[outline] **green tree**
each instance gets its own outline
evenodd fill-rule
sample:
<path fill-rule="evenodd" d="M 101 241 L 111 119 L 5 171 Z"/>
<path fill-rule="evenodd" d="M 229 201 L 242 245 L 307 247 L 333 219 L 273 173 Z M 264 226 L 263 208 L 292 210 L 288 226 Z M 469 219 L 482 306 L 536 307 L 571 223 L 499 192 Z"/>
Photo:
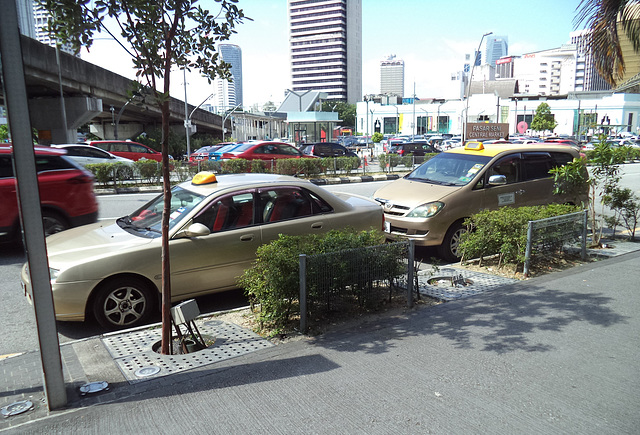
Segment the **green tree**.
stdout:
<path fill-rule="evenodd" d="M 7 124 L 3 124 L 1 125 L 0 126 L 0 141 L 4 141 L 8 139 L 9 135 L 8 131 L 8 127 Z"/>
<path fill-rule="evenodd" d="M 541 132 L 546 131 L 553 131 L 558 124 L 551 113 L 549 105 L 546 103 L 542 103 L 536 108 L 536 113 L 531 123 L 531 129 L 535 131 Z"/>
<path fill-rule="evenodd" d="M 230 80 L 230 65 L 219 60 L 216 44 L 229 38 L 235 31 L 235 25 L 243 21 L 244 12 L 236 6 L 237 0 L 218 0 L 201 3 L 219 7 L 213 14 L 195 0 L 37 0 L 51 15 L 48 25 L 49 32 L 62 43 L 69 43 L 77 49 L 81 46 L 91 47 L 95 34 L 107 29 L 105 22 L 107 18 L 114 20 L 128 48 L 136 73 L 137 81 L 132 92 L 149 93 L 162 114 L 162 163 L 164 206 L 162 221 L 162 354 L 169 354 L 171 292 L 168 233 L 171 198 L 171 188 L 169 175 L 169 131 L 171 70 L 175 66 L 188 70 L 195 69 L 210 81 L 217 76 Z"/>
<path fill-rule="evenodd" d="M 629 38 L 636 53 L 640 52 L 640 12 L 637 1 L 627 0 L 582 0 L 577 8 L 578 12 L 574 20 L 576 27 L 585 22 L 590 32 L 587 41 L 587 51 L 591 52 L 596 68 L 602 77 L 613 87 L 623 76 L 625 69 L 625 64 L 621 47 L 620 30 Z"/>
<path fill-rule="evenodd" d="M 376 132 L 372 135 L 372 142 L 377 143 L 379 143 L 384 137 L 382 133 Z"/>
<path fill-rule="evenodd" d="M 338 112 L 338 117 L 341 121 L 341 126 L 346 127 L 355 127 L 356 111 L 356 105 L 347 103 L 342 101 L 324 101 L 321 108 L 325 112 Z"/>
<path fill-rule="evenodd" d="M 268 101 L 263 105 L 262 110 L 264 112 L 275 112 L 277 109 L 275 105 L 272 101 Z"/>

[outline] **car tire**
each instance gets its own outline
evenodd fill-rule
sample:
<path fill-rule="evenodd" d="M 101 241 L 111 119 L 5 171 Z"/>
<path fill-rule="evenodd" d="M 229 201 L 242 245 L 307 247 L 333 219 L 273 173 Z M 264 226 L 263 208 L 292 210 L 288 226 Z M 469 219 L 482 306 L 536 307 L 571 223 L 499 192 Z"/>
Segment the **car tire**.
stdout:
<path fill-rule="evenodd" d="M 50 210 L 43 210 L 42 212 L 43 224 L 45 236 L 48 236 L 55 233 L 63 231 L 69 228 L 70 226 L 65 218 L 60 214 L 54 211 Z"/>
<path fill-rule="evenodd" d="M 155 298 L 147 283 L 137 277 L 121 277 L 104 282 L 98 289 L 93 304 L 93 313 L 99 324 L 110 329 L 119 329 L 132 327 L 145 324 L 151 316 L 155 305 Z"/>
<path fill-rule="evenodd" d="M 468 231 L 461 221 L 457 221 L 448 230 L 442 243 L 438 248 L 439 255 L 445 260 L 449 262 L 458 262 L 462 256 L 459 250 L 460 237 Z"/>

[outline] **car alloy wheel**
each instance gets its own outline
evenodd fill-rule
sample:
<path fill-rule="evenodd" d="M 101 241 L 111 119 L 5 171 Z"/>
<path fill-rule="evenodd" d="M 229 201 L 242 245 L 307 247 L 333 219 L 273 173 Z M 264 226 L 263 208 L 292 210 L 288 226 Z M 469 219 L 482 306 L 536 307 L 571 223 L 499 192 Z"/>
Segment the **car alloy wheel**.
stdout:
<path fill-rule="evenodd" d="M 96 318 L 101 325 L 110 328 L 121 328 L 137 326 L 147 321 L 151 314 L 153 303 L 152 296 L 144 282 L 134 277 L 129 278 L 121 278 L 108 282 L 101 287 L 94 304 L 94 313 Z"/>

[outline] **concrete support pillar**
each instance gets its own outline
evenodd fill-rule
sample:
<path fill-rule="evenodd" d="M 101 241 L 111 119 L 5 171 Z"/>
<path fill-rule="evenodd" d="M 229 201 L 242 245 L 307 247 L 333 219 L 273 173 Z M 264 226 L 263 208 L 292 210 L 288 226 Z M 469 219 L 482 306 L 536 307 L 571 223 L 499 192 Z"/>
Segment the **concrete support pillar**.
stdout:
<path fill-rule="evenodd" d="M 29 103 L 29 109 L 32 126 L 39 131 L 40 143 L 48 145 L 54 143 L 77 143 L 77 129 L 101 113 L 102 113 L 102 99 L 87 97 L 70 97 L 64 99 L 67 124 L 66 129 L 63 123 L 60 108 L 60 98 L 52 98 L 32 99 Z"/>

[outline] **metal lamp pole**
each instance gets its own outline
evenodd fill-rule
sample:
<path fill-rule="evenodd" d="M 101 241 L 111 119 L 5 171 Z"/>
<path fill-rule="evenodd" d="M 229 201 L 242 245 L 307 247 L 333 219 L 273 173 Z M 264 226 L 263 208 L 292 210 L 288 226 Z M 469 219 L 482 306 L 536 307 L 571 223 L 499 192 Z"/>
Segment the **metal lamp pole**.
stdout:
<path fill-rule="evenodd" d="M 482 36 L 475 55 L 472 66 L 469 80 L 467 84 L 466 94 L 465 96 L 466 102 L 465 111 L 464 126 L 462 140 L 463 144 L 466 139 L 468 118 L 469 96 L 470 88 L 473 77 L 473 74 L 478 57 L 481 46 L 483 41 L 485 37 L 492 34 L 494 32 L 488 32 L 482 35 Z"/>

